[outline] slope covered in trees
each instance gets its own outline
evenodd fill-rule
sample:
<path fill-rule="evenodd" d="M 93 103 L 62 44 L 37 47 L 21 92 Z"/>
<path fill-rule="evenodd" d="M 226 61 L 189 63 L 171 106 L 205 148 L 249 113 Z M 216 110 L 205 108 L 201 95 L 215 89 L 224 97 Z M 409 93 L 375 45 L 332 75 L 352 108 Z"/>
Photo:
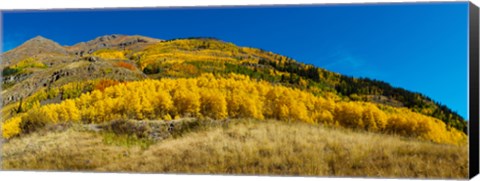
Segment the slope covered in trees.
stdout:
<path fill-rule="evenodd" d="M 385 82 L 364 78 L 355 78 L 331 72 L 324 69 L 298 62 L 288 57 L 276 54 L 259 49 L 244 47 L 240 47 L 211 38 L 192 38 L 190 39 L 178 39 L 159 43 L 132 55 L 141 70 L 146 74 L 176 77 L 186 77 L 197 76 L 203 72 L 209 72 L 218 74 L 233 73 L 244 74 L 254 78 L 282 83 L 291 86 L 309 89 L 315 92 L 319 90 L 333 92 L 351 99 L 358 99 L 369 102 L 383 103 L 399 107 L 406 107 L 416 112 L 440 119 L 450 126 L 467 133 L 467 124 L 464 118 L 447 107 L 419 93 L 411 92 L 405 89 L 393 87 Z M 375 100 L 375 96 L 385 97 L 387 101 L 382 102 Z"/>
<path fill-rule="evenodd" d="M 326 175 L 347 176 L 391 176 L 464 178 L 468 173 L 466 121 L 447 107 L 421 94 L 394 87 L 385 82 L 364 78 L 353 78 L 299 62 L 291 58 L 256 48 L 242 47 L 213 38 L 194 38 L 162 40 L 139 36 L 109 35 L 68 47 L 63 47 L 49 40 L 39 37 L 2 55 L 2 90 L 1 130 L 3 169 L 77 170 L 203 173 Z"/>
<path fill-rule="evenodd" d="M 204 117 L 218 119 L 244 117 L 260 119 L 271 118 L 289 121 L 299 121 L 358 129 L 393 133 L 417 137 L 438 142 L 457 142 L 461 136 L 456 130 L 466 133 L 466 121 L 447 107 L 421 94 L 394 87 L 385 82 L 364 78 L 355 78 L 346 76 L 317 67 L 301 63 L 291 58 L 256 48 L 242 47 L 213 38 L 196 38 L 176 39 L 164 41 L 145 37 L 132 37 L 120 35 L 102 36 L 88 43 L 80 43 L 71 47 L 55 47 L 62 50 L 42 51 L 42 56 L 23 55 L 31 43 L 26 44 L 5 54 L 10 63 L 3 65 L 2 75 L 7 76 L 2 83 L 4 102 L 2 109 L 2 119 L 5 131 L 3 136 L 10 137 L 48 123 L 67 121 L 98 122 L 127 117 L 137 119 L 162 119 L 167 120 L 185 116 Z M 169 87 L 163 84 L 162 91 L 145 88 L 147 92 L 132 92 L 128 94 L 114 93 L 123 97 L 115 96 L 107 99 L 112 86 L 122 91 L 125 86 L 134 85 L 138 87 L 159 86 L 155 79 L 161 79 L 160 83 L 173 82 Z M 194 84 L 205 79 L 220 84 L 213 86 L 197 85 L 197 90 L 180 82 L 184 81 Z M 236 90 L 228 89 L 227 82 L 239 82 L 232 75 L 248 83 L 237 85 Z M 129 107 L 124 104 L 141 102 L 146 104 Z M 150 100 L 153 95 L 162 98 Z M 112 104 L 121 108 L 112 109 Z M 220 77 L 230 77 L 227 81 Z M 433 137 L 435 131 L 440 133 Z M 14 57 L 22 57 L 17 61 Z"/>
<path fill-rule="evenodd" d="M 417 113 L 404 108 L 398 108 L 366 102 L 344 101 L 335 102 L 332 98 L 323 98 L 301 90 L 278 85 L 273 85 L 269 82 L 252 80 L 248 76 L 235 74 L 230 74 L 226 77 L 217 77 L 211 74 L 206 74 L 196 78 L 149 80 L 122 83 L 85 93 L 73 99 L 67 99 L 59 103 L 41 106 L 37 101 L 30 110 L 12 117 L 2 124 L 3 137 L 10 138 L 22 133 L 27 133 L 46 125 L 67 122 L 99 123 L 122 119 L 152 120 L 154 119 L 169 120 L 182 117 L 210 118 L 219 120 L 229 118 L 236 118 L 273 119 L 285 121 L 298 121 L 329 126 L 338 126 L 367 131 L 390 133 L 427 140 L 439 143 L 462 144 L 466 142 L 465 134 L 447 126 L 440 120 Z"/>

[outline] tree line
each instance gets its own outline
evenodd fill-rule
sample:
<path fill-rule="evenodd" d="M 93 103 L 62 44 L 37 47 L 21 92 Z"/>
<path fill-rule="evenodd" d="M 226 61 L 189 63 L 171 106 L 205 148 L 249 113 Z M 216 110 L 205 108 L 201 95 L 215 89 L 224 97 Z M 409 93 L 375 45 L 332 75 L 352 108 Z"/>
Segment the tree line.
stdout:
<path fill-rule="evenodd" d="M 149 79 L 124 83 L 106 82 L 110 86 L 84 93 L 75 98 L 63 100 L 59 103 L 40 105 L 38 101 L 33 103 L 30 109 L 20 114 L 15 115 L 2 123 L 3 138 L 10 138 L 21 134 L 25 134 L 45 125 L 67 122 L 88 123 L 101 123 L 120 119 L 153 120 L 170 120 L 185 117 L 209 118 L 220 120 L 231 118 L 250 118 L 262 120 L 269 119 L 292 122 L 296 121 L 335 127 L 340 127 L 401 135 L 440 143 L 463 144 L 466 140 L 466 134 L 451 128 L 438 119 L 417 113 L 405 108 L 398 108 L 366 102 L 340 101 L 316 96 L 306 91 L 274 84 L 266 81 L 251 80 L 248 76 L 236 74 L 230 74 L 226 76 L 215 76 L 211 74 L 205 74 L 195 78 L 186 78 L 153 80 Z"/>

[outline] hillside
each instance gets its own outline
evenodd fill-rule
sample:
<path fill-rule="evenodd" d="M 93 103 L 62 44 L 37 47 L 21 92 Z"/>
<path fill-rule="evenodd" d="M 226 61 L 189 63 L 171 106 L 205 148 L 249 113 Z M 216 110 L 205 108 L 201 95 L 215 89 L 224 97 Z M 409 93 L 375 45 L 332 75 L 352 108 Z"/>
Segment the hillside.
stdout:
<path fill-rule="evenodd" d="M 40 90 L 60 87 L 70 82 L 76 82 L 106 78 L 119 81 L 125 81 L 140 80 L 148 77 L 156 79 L 168 77 L 172 78 L 195 77 L 205 73 L 212 73 L 216 75 L 233 73 L 247 75 L 252 78 L 271 82 L 308 91 L 320 96 L 336 96 L 342 100 L 366 101 L 396 107 L 405 107 L 416 112 L 442 120 L 448 125 L 466 133 L 466 121 L 460 116 L 446 107 L 423 95 L 400 88 L 392 87 L 387 83 L 366 78 L 353 78 L 328 71 L 324 69 L 300 63 L 290 58 L 260 49 L 239 46 L 212 38 L 194 38 L 167 40 L 167 41 L 140 36 L 108 35 L 100 37 L 88 42 L 78 44 L 68 47 L 63 47 L 52 41 L 42 37 L 37 37 L 2 55 L 3 77 L 2 90 L 3 105 L 11 104 L 27 98 Z"/>
<path fill-rule="evenodd" d="M 107 35 L 71 46 L 64 46 L 39 36 L 2 55 L 2 132 L 4 169 L 38 169 L 163 172 L 266 174 L 361 176 L 393 176 L 466 178 L 467 150 L 466 120 L 446 107 L 421 94 L 394 87 L 385 82 L 363 78 L 353 78 L 299 62 L 288 57 L 256 48 L 242 47 L 213 38 L 191 38 L 163 40 L 141 36 Z M 228 161 L 245 157 L 245 162 L 234 164 Z M 193 161 L 185 164 L 175 164 L 179 159 Z M 442 163 L 441 167 L 428 167 L 432 163 Z M 215 158 L 205 159 L 207 153 L 212 154 Z M 136 167 L 121 165 L 127 161 Z M 340 159 L 339 166 L 331 159 Z M 168 160 L 159 165 L 157 160 Z M 91 154 L 95 159 L 87 159 Z"/>

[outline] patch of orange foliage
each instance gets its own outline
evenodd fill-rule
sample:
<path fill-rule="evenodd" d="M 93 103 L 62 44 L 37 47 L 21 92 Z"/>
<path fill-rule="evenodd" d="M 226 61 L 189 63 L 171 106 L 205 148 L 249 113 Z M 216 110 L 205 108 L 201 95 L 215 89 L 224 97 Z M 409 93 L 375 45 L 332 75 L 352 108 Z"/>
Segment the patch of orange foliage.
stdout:
<path fill-rule="evenodd" d="M 104 79 L 105 80 L 100 80 L 99 82 L 95 84 L 95 89 L 98 90 L 102 91 L 102 93 L 105 89 L 105 88 L 119 84 L 120 82 L 116 80 Z"/>
<path fill-rule="evenodd" d="M 117 61 L 116 66 L 125 68 L 133 71 L 134 70 L 136 69 L 135 66 L 129 63 L 125 62 L 118 62 Z"/>

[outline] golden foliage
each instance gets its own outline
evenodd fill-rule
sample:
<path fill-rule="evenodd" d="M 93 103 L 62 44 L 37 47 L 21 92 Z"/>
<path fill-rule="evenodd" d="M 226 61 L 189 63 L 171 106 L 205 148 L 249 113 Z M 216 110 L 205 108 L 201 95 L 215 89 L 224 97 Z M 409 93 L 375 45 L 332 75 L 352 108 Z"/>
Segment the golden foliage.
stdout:
<path fill-rule="evenodd" d="M 125 55 L 129 52 L 117 50 L 111 49 L 100 49 L 102 50 L 98 50 L 92 53 L 93 56 L 95 56 L 99 57 L 103 59 L 110 60 L 122 60 L 126 59 L 126 57 Z"/>
<path fill-rule="evenodd" d="M 165 70 L 167 75 L 175 76 L 176 77 L 181 77 L 185 75 L 193 76 L 199 74 L 199 72 L 195 66 L 188 64 L 177 63 L 173 63 L 169 68 L 170 69 Z"/>
<path fill-rule="evenodd" d="M 227 102 L 224 94 L 219 90 L 208 90 L 200 92 L 200 98 L 201 96 L 200 102 L 202 103 L 201 106 L 200 111 L 202 115 L 216 119 L 223 119 L 227 117 L 228 115 L 227 106 Z"/>
<path fill-rule="evenodd" d="M 9 138 L 13 136 L 17 135 L 21 133 L 20 124 L 21 120 L 22 121 L 21 117 L 17 116 L 18 117 L 14 117 L 3 123 L 2 124 L 2 136 L 5 138 Z"/>
<path fill-rule="evenodd" d="M 336 102 L 332 99 L 319 97 L 302 90 L 276 85 L 263 81 L 255 81 L 244 75 L 232 74 L 224 78 L 215 76 L 211 74 L 205 74 L 197 78 L 190 78 L 135 81 L 107 87 L 83 94 L 77 98 L 64 101 L 58 104 L 50 104 L 29 111 L 24 115 L 18 115 L 5 122 L 8 135 L 3 137 L 10 137 L 19 133 L 15 125 L 21 119 L 27 119 L 47 123 L 54 123 L 72 121 L 82 121 L 88 123 L 99 123 L 121 118 L 146 119 L 170 119 L 180 117 L 209 117 L 214 119 L 235 118 L 251 118 L 260 119 L 271 118 L 287 121 L 298 121 L 316 124 L 339 126 L 356 129 L 390 133 L 414 137 L 439 143 L 460 144 L 466 142 L 466 135 L 454 129 L 450 129 L 440 120 L 420 114 L 404 108 L 396 108 L 384 106 L 380 108 L 375 104 L 364 102 Z M 384 111 L 385 107 L 389 111 Z"/>
<path fill-rule="evenodd" d="M 30 57 L 22 60 L 14 65 L 11 66 L 11 68 L 19 69 L 30 68 L 43 68 L 48 67 L 45 64 L 35 59 Z"/>
<path fill-rule="evenodd" d="M 143 51 L 137 52 L 132 55 L 137 58 L 136 59 L 139 68 L 142 70 L 149 65 L 160 64 L 178 64 L 180 65 L 185 62 L 202 62 L 239 64 L 246 63 L 258 63 L 260 58 L 272 60 L 273 53 L 269 52 L 263 52 L 257 49 L 252 48 L 240 47 L 233 44 L 211 39 L 179 39 L 181 40 L 165 41 L 151 46 Z M 192 72 L 196 70 L 188 70 Z"/>

